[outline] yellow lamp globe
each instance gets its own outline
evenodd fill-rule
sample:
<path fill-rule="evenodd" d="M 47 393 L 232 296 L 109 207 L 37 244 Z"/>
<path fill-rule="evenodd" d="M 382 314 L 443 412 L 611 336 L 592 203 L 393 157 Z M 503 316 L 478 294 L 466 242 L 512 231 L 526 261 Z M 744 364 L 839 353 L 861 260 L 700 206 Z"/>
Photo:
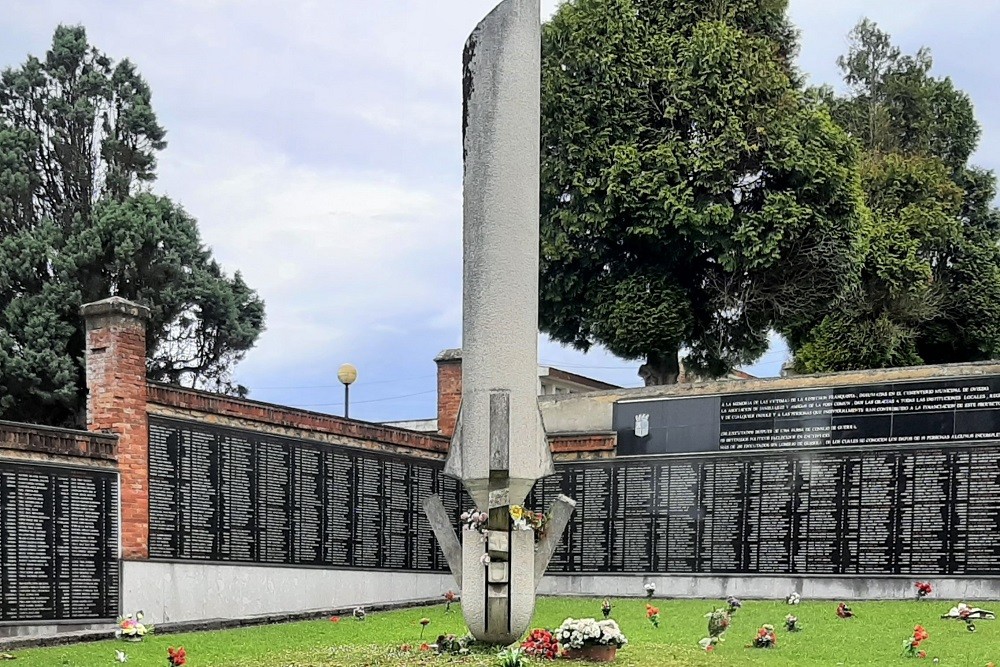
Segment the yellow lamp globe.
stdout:
<path fill-rule="evenodd" d="M 358 374 L 356 367 L 346 362 L 345 364 L 341 365 L 338 371 L 337 376 L 340 382 L 346 385 L 349 385 L 356 381 Z"/>

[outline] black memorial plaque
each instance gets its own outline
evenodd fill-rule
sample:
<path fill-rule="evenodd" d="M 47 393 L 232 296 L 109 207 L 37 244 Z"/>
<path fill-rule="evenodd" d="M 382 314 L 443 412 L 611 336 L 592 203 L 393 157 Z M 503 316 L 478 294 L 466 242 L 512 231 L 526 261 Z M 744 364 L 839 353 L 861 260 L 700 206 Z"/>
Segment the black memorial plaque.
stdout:
<path fill-rule="evenodd" d="M 561 541 L 572 555 L 554 559 L 549 572 L 796 574 L 945 576 L 950 575 L 1000 576 L 1000 452 L 995 445 L 924 446 L 901 449 L 872 448 L 849 451 L 801 451 L 626 459 L 609 462 L 577 462 L 557 466 L 557 474 L 538 483 L 526 503 L 534 509 L 548 508 L 558 493 L 575 497 L 578 506 Z"/>
<path fill-rule="evenodd" d="M 877 446 L 1000 440 L 1000 376 L 978 376 L 965 378 L 866 385 L 626 402 L 615 404 L 613 426 L 618 434 L 618 455 L 646 455 L 726 451 L 731 452 L 833 446 Z"/>
<path fill-rule="evenodd" d="M 119 613 L 119 583 L 117 513 L 117 475 L 110 472 L 8 463 L 0 463 L 0 622 L 30 623 L 69 620 L 88 621 L 114 619 Z"/>
<path fill-rule="evenodd" d="M 438 571 L 448 569 L 422 509 L 424 499 L 438 493 L 457 523 L 462 509 L 472 507 L 457 481 L 444 476 L 439 463 L 412 457 L 399 457 L 190 422 L 151 417 L 149 433 L 150 499 L 150 557 L 156 559 L 259 563 L 307 566 L 373 568 Z"/>

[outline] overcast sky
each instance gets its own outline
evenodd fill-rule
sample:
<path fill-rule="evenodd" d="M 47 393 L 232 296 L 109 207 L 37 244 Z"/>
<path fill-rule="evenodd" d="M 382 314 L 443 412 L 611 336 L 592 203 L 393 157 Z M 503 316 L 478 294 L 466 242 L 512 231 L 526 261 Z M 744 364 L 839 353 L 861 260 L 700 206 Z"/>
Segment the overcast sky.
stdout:
<path fill-rule="evenodd" d="M 352 392 L 352 416 L 372 420 L 432 417 L 435 411 L 434 355 L 461 342 L 461 52 L 466 36 L 496 0 L 4 0 L 0 21 L 0 64 L 17 65 L 30 53 L 43 57 L 57 23 L 84 24 L 91 42 L 116 59 L 132 58 L 152 87 L 156 112 L 168 132 L 155 189 L 178 200 L 199 220 L 202 237 L 229 271 L 239 269 L 267 302 L 268 329 L 240 367 L 236 378 L 251 387 L 253 398 L 339 414 L 343 395 L 334 375 L 345 360 L 358 365 L 360 377 Z M 933 50 L 936 73 L 949 75 L 973 97 L 985 133 L 976 162 L 990 168 L 1000 167 L 999 61 L 1000 0 L 791 0 L 791 18 L 801 30 L 801 68 L 814 83 L 838 83 L 835 58 L 846 49 L 846 33 L 864 15 L 876 20 L 908 52 L 924 44 Z M 636 363 L 624 362 L 599 351 L 584 355 L 541 340 L 540 361 L 624 385 L 637 386 Z M 774 348 L 752 372 L 775 375 L 786 353 Z M 554 12 L 556 0 L 542 0 L 545 17 Z"/>

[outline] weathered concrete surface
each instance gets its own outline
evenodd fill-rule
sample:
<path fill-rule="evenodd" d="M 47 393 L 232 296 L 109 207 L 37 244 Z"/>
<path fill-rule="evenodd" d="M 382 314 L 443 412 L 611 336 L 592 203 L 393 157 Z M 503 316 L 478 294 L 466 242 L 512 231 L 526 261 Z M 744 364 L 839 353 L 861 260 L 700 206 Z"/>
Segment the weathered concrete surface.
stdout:
<path fill-rule="evenodd" d="M 556 499 L 550 511 L 550 518 L 546 532 L 540 539 L 535 551 L 534 560 L 534 581 L 533 586 L 537 588 L 544 575 L 549 563 L 576 506 L 576 501 L 564 495 L 560 494 Z"/>
<path fill-rule="evenodd" d="M 454 577 L 458 588 L 462 589 L 462 546 L 455 534 L 452 521 L 439 496 L 433 495 L 424 501 L 423 508 L 443 554 Z"/>
<path fill-rule="evenodd" d="M 673 598 L 724 599 L 730 595 L 740 598 L 783 599 L 791 592 L 796 591 L 805 599 L 849 600 L 884 599 L 915 599 L 914 582 L 919 579 L 932 582 L 934 589 L 933 598 L 926 604 L 934 604 L 933 600 L 949 606 L 960 600 L 1000 600 L 1000 578 L 984 578 L 856 577 L 807 576 L 799 577 L 765 576 L 704 576 L 620 575 L 551 575 L 544 578 L 538 594 L 601 597 L 644 597 L 644 583 L 656 583 L 656 598 Z"/>
<path fill-rule="evenodd" d="M 340 607 L 394 603 L 435 598 L 440 600 L 445 592 L 455 587 L 450 574 L 289 567 L 124 561 L 122 575 L 122 608 L 125 612 L 143 610 L 150 623 L 241 618 Z"/>
<path fill-rule="evenodd" d="M 540 0 L 504 0 L 475 28 L 466 45 L 464 63 L 465 87 L 463 140 L 465 156 L 464 186 L 463 355 L 461 408 L 446 466 L 446 473 L 460 479 L 480 510 L 522 503 L 535 481 L 554 472 L 537 401 L 537 332 L 540 93 Z"/>

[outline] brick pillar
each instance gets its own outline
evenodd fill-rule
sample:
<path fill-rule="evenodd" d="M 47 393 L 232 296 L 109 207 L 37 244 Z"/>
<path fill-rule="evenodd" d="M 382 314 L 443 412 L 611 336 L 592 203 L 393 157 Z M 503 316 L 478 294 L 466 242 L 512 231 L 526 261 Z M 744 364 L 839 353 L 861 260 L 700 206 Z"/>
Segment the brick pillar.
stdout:
<path fill-rule="evenodd" d="M 121 538 L 124 559 L 148 559 L 148 443 L 146 365 L 146 325 L 150 312 L 148 308 L 119 297 L 111 298 L 83 305 L 80 312 L 86 323 L 85 359 L 86 369 L 88 430 L 98 432 L 112 432 L 118 435 L 119 467 L 121 482 Z"/>
<path fill-rule="evenodd" d="M 435 359 L 437 365 L 438 425 L 438 433 L 450 438 L 454 433 L 462 395 L 462 365 L 461 348 L 442 351 Z"/>

